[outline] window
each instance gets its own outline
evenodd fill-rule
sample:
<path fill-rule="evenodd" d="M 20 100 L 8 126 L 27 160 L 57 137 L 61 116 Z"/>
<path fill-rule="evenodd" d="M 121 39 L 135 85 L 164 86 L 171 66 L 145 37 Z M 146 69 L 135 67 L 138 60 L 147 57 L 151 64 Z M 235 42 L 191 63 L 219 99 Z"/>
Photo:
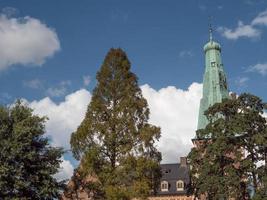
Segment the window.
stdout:
<path fill-rule="evenodd" d="M 177 191 L 183 191 L 184 189 L 184 182 L 181 180 L 180 180 L 176 182 L 176 185 Z"/>
<path fill-rule="evenodd" d="M 168 186 L 169 186 L 167 181 L 162 181 L 161 184 L 161 191 L 164 191 L 162 192 L 167 191 L 168 191 Z"/>
<path fill-rule="evenodd" d="M 214 67 L 216 66 L 216 62 L 211 62 L 211 66 Z"/>
<path fill-rule="evenodd" d="M 167 174 L 171 172 L 171 170 L 170 169 L 166 169 L 164 172 Z"/>

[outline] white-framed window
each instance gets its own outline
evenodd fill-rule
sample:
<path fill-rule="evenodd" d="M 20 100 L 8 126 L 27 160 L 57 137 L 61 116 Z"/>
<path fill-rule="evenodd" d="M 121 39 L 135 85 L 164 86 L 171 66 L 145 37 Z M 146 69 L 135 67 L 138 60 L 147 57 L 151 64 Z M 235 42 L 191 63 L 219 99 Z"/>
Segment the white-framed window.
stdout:
<path fill-rule="evenodd" d="M 178 180 L 176 183 L 177 192 L 178 191 L 183 191 L 184 189 L 184 182 L 182 180 Z"/>
<path fill-rule="evenodd" d="M 169 187 L 169 183 L 166 181 L 162 181 L 161 184 L 161 191 L 164 191 L 162 192 L 167 191 L 168 191 Z"/>

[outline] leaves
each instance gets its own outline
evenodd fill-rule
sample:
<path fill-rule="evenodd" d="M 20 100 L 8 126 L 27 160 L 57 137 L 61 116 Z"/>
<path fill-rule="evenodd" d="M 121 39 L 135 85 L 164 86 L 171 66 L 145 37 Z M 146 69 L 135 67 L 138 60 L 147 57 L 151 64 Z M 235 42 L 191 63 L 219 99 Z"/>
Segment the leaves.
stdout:
<path fill-rule="evenodd" d="M 267 125 L 266 120 L 262 115 L 265 105 L 260 98 L 249 94 L 242 94 L 236 99 L 227 99 L 210 107 L 205 113 L 210 122 L 205 129 L 197 130 L 197 138 L 195 141 L 196 147 L 190 152 L 189 157 L 192 167 L 192 176 L 193 182 L 192 186 L 197 197 L 205 193 L 210 199 L 229 198 L 234 198 L 241 199 L 248 198 L 248 189 L 251 185 L 256 193 L 255 198 L 261 194 L 263 190 L 266 190 L 267 185 L 264 178 L 267 173 L 266 158 L 267 148 Z M 259 168 L 258 162 L 264 162 L 265 164 Z"/>
<path fill-rule="evenodd" d="M 111 49 L 108 53 L 97 75 L 97 84 L 93 92 L 92 99 L 88 107 L 86 115 L 83 121 L 76 131 L 71 135 L 71 147 L 76 159 L 81 159 L 79 174 L 83 174 L 83 177 L 96 176 L 99 188 L 95 188 L 95 195 L 101 196 L 102 199 L 125 199 L 140 198 L 145 199 L 151 192 L 151 190 L 156 190 L 160 177 L 160 172 L 159 163 L 161 159 L 161 155 L 155 147 L 155 142 L 160 138 L 160 129 L 148 123 L 149 113 L 147 102 L 143 97 L 137 81 L 136 75 L 130 71 L 130 63 L 125 53 L 120 49 Z M 92 184 L 96 181 L 89 181 L 88 185 Z"/>
<path fill-rule="evenodd" d="M 64 186 L 63 182 L 58 182 L 53 176 L 58 171 L 61 161 L 60 159 L 63 153 L 62 148 L 55 148 L 50 146 L 47 138 L 43 137 L 45 131 L 45 127 L 44 123 L 46 119 L 32 114 L 34 112 L 20 101 L 17 101 L 14 106 L 8 108 L 1 106 L 0 109 L 0 187 L 0 196 L 4 199 L 45 199 L 43 200 L 53 199 L 59 197 L 60 190 Z"/>

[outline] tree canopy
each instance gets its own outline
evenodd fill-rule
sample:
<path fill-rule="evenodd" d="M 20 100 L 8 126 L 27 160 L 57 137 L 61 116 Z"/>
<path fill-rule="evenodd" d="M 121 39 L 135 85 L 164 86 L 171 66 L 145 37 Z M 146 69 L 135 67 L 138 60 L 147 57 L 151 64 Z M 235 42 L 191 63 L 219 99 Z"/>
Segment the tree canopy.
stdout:
<path fill-rule="evenodd" d="M 153 191 L 155 192 L 159 182 L 160 176 L 160 165 L 161 155 L 155 146 L 155 142 L 160 138 L 160 128 L 159 128 L 148 123 L 149 115 L 149 110 L 147 102 L 144 98 L 138 84 L 136 75 L 130 71 L 130 63 L 124 51 L 120 49 L 110 49 L 97 75 L 97 84 L 93 92 L 92 98 L 87 110 L 86 116 L 76 131 L 71 135 L 71 146 L 75 158 L 81 160 L 80 166 L 76 171 L 76 181 L 84 179 L 86 177 L 95 177 L 95 179 L 89 179 L 83 186 L 87 192 L 88 196 L 98 199 L 103 199 L 116 200 L 121 199 L 125 200 L 137 197 L 145 200 Z M 82 180 L 77 182 L 82 185 Z"/>
<path fill-rule="evenodd" d="M 59 197 L 64 185 L 63 182 L 59 182 L 53 177 L 58 171 L 61 161 L 60 159 L 64 151 L 60 148 L 51 147 L 47 138 L 44 137 L 45 129 L 45 117 L 41 117 L 34 115 L 32 110 L 25 105 L 20 100 L 16 104 L 9 107 L 0 106 L 0 186 L 0 195 L 1 199 L 30 199 L 51 200 Z"/>
<path fill-rule="evenodd" d="M 260 98 L 250 94 L 240 94 L 239 98 L 225 100 L 221 103 L 218 103 L 208 109 L 205 114 L 210 122 L 205 129 L 198 130 L 196 139 L 194 140 L 196 147 L 192 149 L 189 155 L 189 159 L 192 166 L 192 185 L 195 195 L 198 196 L 205 194 L 208 199 L 227 199 L 231 198 L 242 199 L 251 198 L 252 194 L 254 199 L 266 199 L 267 184 L 266 180 L 267 176 L 267 159 L 266 155 L 267 151 L 267 125 L 266 118 L 262 115 L 266 106 Z"/>

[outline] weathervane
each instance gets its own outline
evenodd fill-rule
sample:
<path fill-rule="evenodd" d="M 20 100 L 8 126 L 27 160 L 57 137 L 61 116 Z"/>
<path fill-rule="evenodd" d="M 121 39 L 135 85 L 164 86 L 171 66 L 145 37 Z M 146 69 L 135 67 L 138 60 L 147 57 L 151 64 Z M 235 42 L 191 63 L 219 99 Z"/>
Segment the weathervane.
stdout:
<path fill-rule="evenodd" d="M 213 28 L 212 30 L 212 25 L 211 20 L 212 22 L 212 16 L 209 16 L 209 38 L 211 42 L 213 38 L 212 39 Z"/>

